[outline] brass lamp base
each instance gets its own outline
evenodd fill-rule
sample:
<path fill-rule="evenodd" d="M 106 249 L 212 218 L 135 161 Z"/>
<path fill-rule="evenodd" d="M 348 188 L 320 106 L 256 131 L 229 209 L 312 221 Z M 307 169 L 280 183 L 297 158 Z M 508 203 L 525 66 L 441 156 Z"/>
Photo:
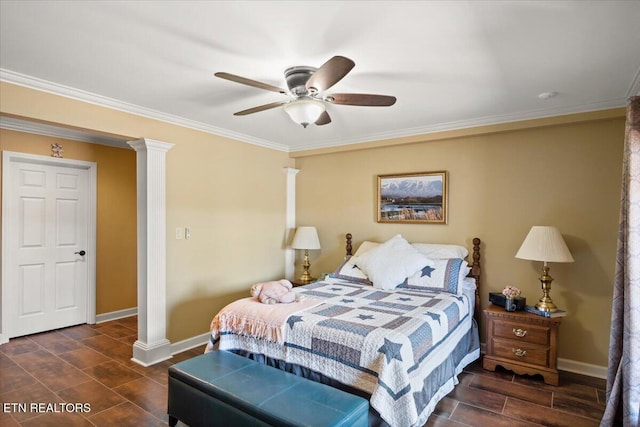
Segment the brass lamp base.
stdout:
<path fill-rule="evenodd" d="M 312 277 L 311 276 L 307 277 L 303 274 L 299 279 L 295 281 L 295 284 L 300 285 L 304 285 L 309 284 L 315 281 L 317 279 Z"/>
<path fill-rule="evenodd" d="M 308 284 L 316 280 L 316 279 L 312 277 L 309 271 L 311 265 L 309 261 L 308 254 L 308 250 L 305 250 L 305 255 L 304 260 L 302 265 L 303 267 L 303 272 L 299 279 L 298 278 L 298 282 L 304 284 Z"/>
<path fill-rule="evenodd" d="M 535 306 L 538 310 L 546 312 L 555 312 L 559 309 L 557 307 L 550 298 L 545 300 L 544 295 L 536 304 Z"/>
<path fill-rule="evenodd" d="M 540 299 L 535 306 L 538 310 L 546 312 L 556 312 L 558 309 L 556 305 L 553 302 L 550 296 L 549 296 L 551 288 L 551 283 L 553 279 L 549 274 L 549 268 L 545 261 L 543 268 L 542 275 L 539 279 L 541 284 L 543 295 Z"/>

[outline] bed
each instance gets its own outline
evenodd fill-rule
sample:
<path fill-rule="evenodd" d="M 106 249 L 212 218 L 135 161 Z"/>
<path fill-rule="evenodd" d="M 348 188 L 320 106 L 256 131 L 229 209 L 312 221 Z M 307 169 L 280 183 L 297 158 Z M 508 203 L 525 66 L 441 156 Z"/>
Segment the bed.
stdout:
<path fill-rule="evenodd" d="M 363 242 L 356 253 L 352 253 L 352 234 L 346 234 L 346 259 L 333 273 L 321 281 L 295 288 L 298 298 L 296 303 L 271 305 L 261 304 L 252 297 L 232 303 L 217 314 L 211 324 L 211 338 L 206 351 L 227 350 L 275 367 L 363 396 L 370 401 L 369 425 L 374 426 L 422 426 L 440 400 L 450 392 L 458 382 L 457 376 L 465 366 L 479 358 L 478 318 L 479 314 L 480 239 L 474 238 L 470 257 L 465 248 L 455 245 L 410 244 L 399 235 L 382 243 Z"/>

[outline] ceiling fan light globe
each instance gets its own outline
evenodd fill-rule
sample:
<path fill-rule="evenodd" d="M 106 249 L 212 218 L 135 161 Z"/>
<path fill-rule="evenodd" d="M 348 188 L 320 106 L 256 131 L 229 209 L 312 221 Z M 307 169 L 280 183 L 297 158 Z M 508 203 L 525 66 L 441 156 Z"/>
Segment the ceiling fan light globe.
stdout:
<path fill-rule="evenodd" d="M 326 108 L 323 102 L 312 98 L 299 98 L 284 105 L 284 110 L 294 122 L 301 125 L 306 128 L 311 123 L 315 123 Z"/>

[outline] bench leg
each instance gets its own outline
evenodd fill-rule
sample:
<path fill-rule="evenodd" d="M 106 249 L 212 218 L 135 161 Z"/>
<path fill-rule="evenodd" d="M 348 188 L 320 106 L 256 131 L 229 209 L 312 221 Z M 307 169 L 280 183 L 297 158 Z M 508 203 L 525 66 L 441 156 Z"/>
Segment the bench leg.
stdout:
<path fill-rule="evenodd" d="M 177 418 L 170 415 L 169 414 L 168 420 L 169 426 L 174 427 L 177 425 L 178 420 Z"/>

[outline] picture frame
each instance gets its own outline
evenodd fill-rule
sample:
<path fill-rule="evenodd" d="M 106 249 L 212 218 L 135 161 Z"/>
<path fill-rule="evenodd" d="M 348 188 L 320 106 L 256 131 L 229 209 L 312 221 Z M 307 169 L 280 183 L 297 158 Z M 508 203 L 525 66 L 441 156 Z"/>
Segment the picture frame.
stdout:
<path fill-rule="evenodd" d="M 377 223 L 412 223 L 447 224 L 448 212 L 448 187 L 446 170 L 430 172 L 378 175 L 377 180 Z"/>

